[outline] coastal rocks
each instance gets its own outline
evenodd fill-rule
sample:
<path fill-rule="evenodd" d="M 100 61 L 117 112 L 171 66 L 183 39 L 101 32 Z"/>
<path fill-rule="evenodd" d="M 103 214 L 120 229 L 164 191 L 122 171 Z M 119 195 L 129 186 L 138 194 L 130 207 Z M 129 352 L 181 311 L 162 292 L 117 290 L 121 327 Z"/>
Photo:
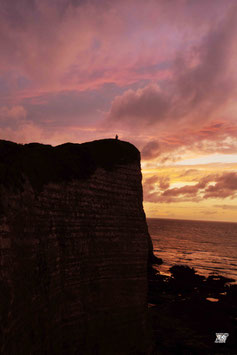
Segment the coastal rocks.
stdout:
<path fill-rule="evenodd" d="M 236 280 L 217 275 L 211 275 L 206 278 L 197 274 L 195 270 L 185 265 L 175 265 L 170 268 L 171 277 L 165 276 L 158 273 L 149 279 L 149 302 L 151 306 L 149 309 L 149 314 L 152 322 L 155 347 L 154 354 L 214 354 L 218 353 L 227 354 L 235 354 L 237 346 L 237 286 L 227 284 Z M 216 336 L 216 332 L 220 332 L 224 329 L 229 335 L 227 343 L 221 349 L 215 342 Z"/>
<path fill-rule="evenodd" d="M 55 148 L 38 144 L 18 145 L 11 142 L 0 141 L 0 262 L 1 266 L 0 293 L 0 354 L 102 354 L 148 354 L 150 346 L 149 329 L 147 322 L 147 276 L 148 252 L 150 241 L 143 209 L 140 162 L 140 155 L 136 148 L 128 143 L 111 139 L 82 144 L 66 144 Z"/>

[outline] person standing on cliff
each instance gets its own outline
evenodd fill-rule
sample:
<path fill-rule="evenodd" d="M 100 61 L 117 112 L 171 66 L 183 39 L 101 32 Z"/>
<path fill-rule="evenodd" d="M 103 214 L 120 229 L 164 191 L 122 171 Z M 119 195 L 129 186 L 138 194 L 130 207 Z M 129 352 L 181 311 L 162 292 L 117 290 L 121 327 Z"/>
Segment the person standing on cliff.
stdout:
<path fill-rule="evenodd" d="M 115 139 L 118 140 L 118 135 L 116 133 Z"/>

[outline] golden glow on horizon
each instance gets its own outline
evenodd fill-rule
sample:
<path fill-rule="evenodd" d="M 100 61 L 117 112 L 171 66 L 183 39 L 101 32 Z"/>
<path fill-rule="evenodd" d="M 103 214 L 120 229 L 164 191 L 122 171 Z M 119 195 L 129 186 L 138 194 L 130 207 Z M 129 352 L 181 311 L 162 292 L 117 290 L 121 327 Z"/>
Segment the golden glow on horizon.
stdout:
<path fill-rule="evenodd" d="M 166 218 L 198 220 L 223 221 L 237 222 L 237 197 L 233 198 L 228 197 L 226 198 L 212 198 L 204 199 L 204 198 L 197 202 L 191 200 L 189 201 L 183 201 L 180 198 L 180 202 L 149 202 L 144 199 L 144 208 L 147 218 Z M 203 178 L 209 175 L 218 174 L 237 171 L 237 163 L 216 163 L 212 164 L 192 165 L 179 165 L 161 166 L 158 168 L 142 168 L 143 184 L 150 178 L 154 176 L 165 177 L 169 177 L 170 181 L 169 189 L 178 188 L 185 186 L 192 186 L 198 183 Z"/>

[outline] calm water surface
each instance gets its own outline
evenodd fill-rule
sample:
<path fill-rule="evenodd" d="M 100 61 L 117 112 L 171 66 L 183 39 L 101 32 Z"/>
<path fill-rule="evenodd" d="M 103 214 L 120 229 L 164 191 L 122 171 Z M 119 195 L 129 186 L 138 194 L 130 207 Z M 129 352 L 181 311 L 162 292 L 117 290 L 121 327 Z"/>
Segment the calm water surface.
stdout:
<path fill-rule="evenodd" d="M 215 222 L 165 219 L 149 219 L 148 217 L 147 221 L 150 234 L 152 238 L 155 255 L 162 258 L 164 263 L 158 269 L 164 273 L 168 273 L 168 269 L 175 264 L 185 264 L 194 268 L 200 274 L 207 276 L 211 273 L 217 273 L 237 280 L 237 223 Z"/>

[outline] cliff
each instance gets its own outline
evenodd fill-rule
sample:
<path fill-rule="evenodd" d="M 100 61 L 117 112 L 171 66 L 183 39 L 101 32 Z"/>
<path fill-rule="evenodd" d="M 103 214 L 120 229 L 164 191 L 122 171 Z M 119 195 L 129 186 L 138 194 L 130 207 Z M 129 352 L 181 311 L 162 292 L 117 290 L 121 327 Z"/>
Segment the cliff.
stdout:
<path fill-rule="evenodd" d="M 0 354 L 110 354 L 147 354 L 149 346 L 149 334 L 147 323 L 147 273 L 148 253 L 151 253 L 151 244 L 142 205 L 142 189 L 139 151 L 129 143 L 112 139 L 108 139 L 82 144 L 66 144 L 55 147 L 33 143 L 22 145 L 0 140 L 0 262 L 1 266 L 0 283 Z"/>

